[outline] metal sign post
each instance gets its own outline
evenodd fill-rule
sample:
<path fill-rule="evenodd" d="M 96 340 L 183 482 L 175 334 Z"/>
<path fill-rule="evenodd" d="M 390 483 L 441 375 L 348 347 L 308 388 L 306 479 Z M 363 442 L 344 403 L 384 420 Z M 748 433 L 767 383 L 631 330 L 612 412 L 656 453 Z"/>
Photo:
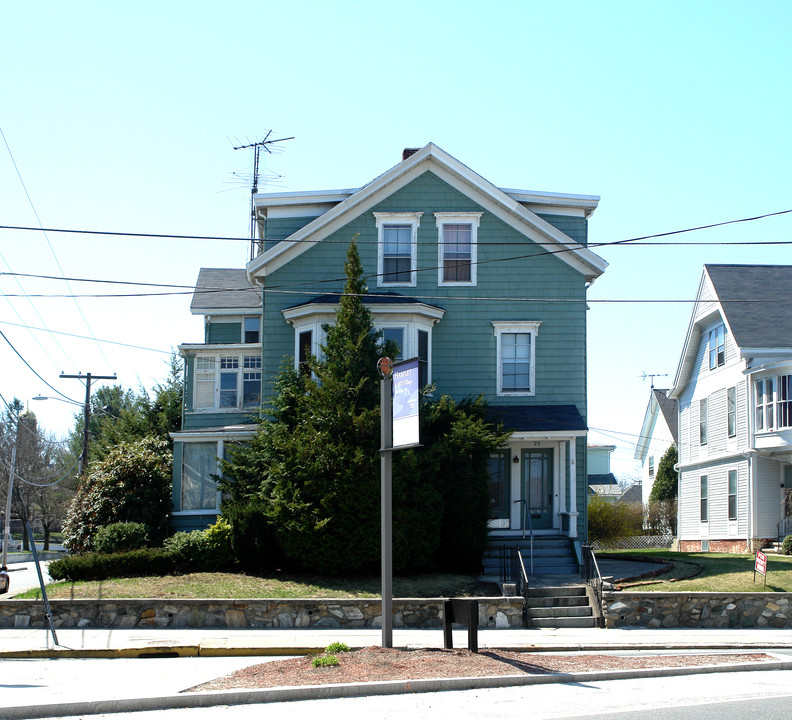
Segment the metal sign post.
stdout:
<path fill-rule="evenodd" d="M 383 377 L 380 384 L 381 390 L 381 583 L 382 648 L 393 648 L 393 609 L 392 586 L 392 415 L 392 361 L 388 358 L 381 358 L 377 365 Z"/>
<path fill-rule="evenodd" d="M 381 560 L 382 586 L 382 648 L 393 648 L 392 545 L 392 450 L 419 446 L 419 366 L 417 357 L 394 365 L 390 358 L 383 357 L 378 362 L 377 366 L 382 376 L 381 387 Z"/>

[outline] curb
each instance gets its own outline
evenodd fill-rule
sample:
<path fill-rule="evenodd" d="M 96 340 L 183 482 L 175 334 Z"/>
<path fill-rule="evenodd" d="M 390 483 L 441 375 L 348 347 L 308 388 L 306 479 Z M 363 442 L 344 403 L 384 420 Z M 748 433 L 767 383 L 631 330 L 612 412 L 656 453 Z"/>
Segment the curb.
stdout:
<path fill-rule="evenodd" d="M 265 657 L 310 655 L 324 653 L 325 646 L 309 646 L 253 647 L 247 646 L 229 647 L 210 644 L 129 647 L 121 648 L 71 648 L 65 647 L 16 650 L 0 650 L 0 659 L 89 659 L 191 657 Z M 609 643 L 541 645 L 534 644 L 501 646 L 497 645 L 482 646 L 480 650 L 499 650 L 513 652 L 538 653 L 595 652 L 624 651 L 655 651 L 758 650 L 792 650 L 792 642 L 742 642 L 736 643 L 656 643 L 625 644 Z M 406 645 L 406 649 L 424 648 L 424 645 Z M 350 646 L 350 650 L 360 650 L 365 646 Z"/>
<path fill-rule="evenodd" d="M 494 676 L 467 678 L 413 680 L 286 687 L 251 690 L 233 690 L 138 698 L 58 703 L 29 706 L 12 706 L 3 708 L 3 718 L 45 718 L 78 715 L 192 708 L 225 705 L 257 704 L 319 699 L 327 699 L 496 688 L 531 685 L 574 683 L 642 678 L 671 677 L 684 675 L 771 670 L 792 670 L 792 661 L 773 661 L 739 664 L 668 668 L 654 668 L 620 671 L 604 671 L 542 675 Z"/>

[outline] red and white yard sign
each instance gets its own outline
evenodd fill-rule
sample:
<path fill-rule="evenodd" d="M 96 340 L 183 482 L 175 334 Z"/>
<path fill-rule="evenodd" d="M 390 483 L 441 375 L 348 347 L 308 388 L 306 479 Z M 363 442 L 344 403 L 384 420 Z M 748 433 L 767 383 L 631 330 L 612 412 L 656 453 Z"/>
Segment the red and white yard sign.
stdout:
<path fill-rule="evenodd" d="M 767 558 L 766 554 L 757 549 L 756 555 L 754 575 L 754 583 L 756 573 L 759 572 L 764 578 L 764 582 L 766 585 L 766 578 Z"/>

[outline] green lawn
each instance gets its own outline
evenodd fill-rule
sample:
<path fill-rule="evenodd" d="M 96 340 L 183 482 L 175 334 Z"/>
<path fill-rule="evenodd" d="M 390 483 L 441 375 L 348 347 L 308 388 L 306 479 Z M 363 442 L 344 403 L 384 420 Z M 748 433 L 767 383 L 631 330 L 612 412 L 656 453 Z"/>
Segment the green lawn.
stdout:
<path fill-rule="evenodd" d="M 380 596 L 380 577 L 358 578 L 323 578 L 281 574 L 271 577 L 258 577 L 232 573 L 194 573 L 185 575 L 129 578 L 84 582 L 56 582 L 47 586 L 48 599 L 140 598 L 222 598 L 239 599 L 262 598 L 316 598 L 329 597 L 364 598 Z M 499 595 L 497 585 L 478 583 L 474 576 L 445 574 L 408 577 L 394 577 L 394 597 L 467 597 Z M 19 594 L 17 598 L 40 598 L 40 590 L 36 589 Z"/>
<path fill-rule="evenodd" d="M 792 556 L 768 555 L 766 588 L 762 576 L 758 574 L 754 583 L 754 568 L 755 556 L 751 554 L 685 553 L 653 549 L 637 551 L 611 551 L 599 553 L 597 557 L 606 556 L 648 557 L 665 559 L 673 563 L 672 568 L 666 573 L 642 582 L 647 584 L 628 583 L 621 587 L 644 591 L 748 592 L 767 591 L 792 592 Z"/>

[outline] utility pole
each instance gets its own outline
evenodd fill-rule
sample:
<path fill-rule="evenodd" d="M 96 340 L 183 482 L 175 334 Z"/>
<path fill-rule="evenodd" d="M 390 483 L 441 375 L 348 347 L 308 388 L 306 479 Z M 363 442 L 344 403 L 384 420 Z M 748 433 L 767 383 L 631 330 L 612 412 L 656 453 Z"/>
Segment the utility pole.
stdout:
<path fill-rule="evenodd" d="M 8 490 L 4 521 L 4 528 L 2 552 L 2 559 L 0 566 L 5 567 L 7 564 L 7 552 L 10 539 L 11 513 L 13 485 L 16 471 L 17 448 L 19 439 L 20 412 L 17 408 L 16 421 L 16 427 L 14 444 L 12 449 L 11 466 L 8 485 Z"/>
<path fill-rule="evenodd" d="M 289 137 L 269 140 L 273 130 L 269 130 L 262 140 L 240 144 L 233 146 L 233 150 L 238 150 L 252 148 L 254 151 L 254 164 L 251 191 L 251 206 L 250 237 L 251 243 L 250 260 L 253 260 L 262 249 L 261 243 L 256 241 L 257 221 L 255 207 L 255 195 L 258 191 L 259 168 L 260 160 L 260 153 L 262 149 L 271 154 L 270 145 L 288 140 L 294 139 L 294 137 Z"/>
<path fill-rule="evenodd" d="M 85 381 L 86 389 L 84 408 L 83 446 L 79 468 L 79 474 L 81 474 L 87 466 L 88 458 L 89 427 L 90 415 L 90 406 L 91 388 L 92 380 L 117 380 L 117 375 L 107 376 L 96 375 L 89 372 L 85 374 L 68 375 L 62 373 L 59 377 L 62 379 L 79 379 Z"/>

